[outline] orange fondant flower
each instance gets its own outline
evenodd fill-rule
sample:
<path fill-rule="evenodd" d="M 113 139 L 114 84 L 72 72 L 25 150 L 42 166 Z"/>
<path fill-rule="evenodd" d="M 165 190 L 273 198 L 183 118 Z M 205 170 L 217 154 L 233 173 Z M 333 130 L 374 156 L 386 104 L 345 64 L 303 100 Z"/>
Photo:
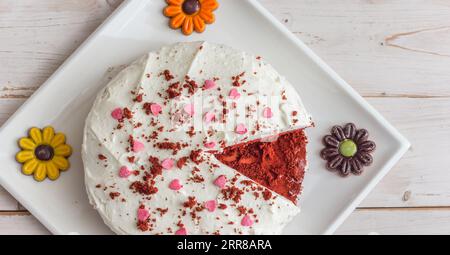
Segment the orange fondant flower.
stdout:
<path fill-rule="evenodd" d="M 169 23 L 171 28 L 177 29 L 181 27 L 182 31 L 185 35 L 189 35 L 193 33 L 194 30 L 199 33 L 201 33 L 206 29 L 206 24 L 210 24 L 214 23 L 215 19 L 214 11 L 219 7 L 217 0 L 167 0 L 168 6 L 164 10 L 164 15 L 171 18 Z"/>

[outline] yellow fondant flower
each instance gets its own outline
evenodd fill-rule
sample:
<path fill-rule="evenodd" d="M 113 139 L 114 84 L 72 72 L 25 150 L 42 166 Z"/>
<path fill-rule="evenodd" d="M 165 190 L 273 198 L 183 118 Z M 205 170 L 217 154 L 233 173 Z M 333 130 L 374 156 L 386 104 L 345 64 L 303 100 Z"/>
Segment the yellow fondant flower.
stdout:
<path fill-rule="evenodd" d="M 219 7 L 217 0 L 166 0 L 168 6 L 164 10 L 164 15 L 171 18 L 170 23 L 170 28 L 177 29 L 181 27 L 182 32 L 186 35 L 190 35 L 195 31 L 201 33 L 205 30 L 206 24 L 210 24 L 214 23 L 215 19 L 214 11 Z"/>
<path fill-rule="evenodd" d="M 28 137 L 21 138 L 19 141 L 19 146 L 22 150 L 16 154 L 16 160 L 22 164 L 22 172 L 26 175 L 34 175 L 34 179 L 37 181 L 44 181 L 47 177 L 51 180 L 56 180 L 60 176 L 60 172 L 69 169 L 70 165 L 68 158 L 72 155 L 72 150 L 71 146 L 66 144 L 66 138 L 64 134 L 60 133 L 55 133 L 53 127 L 49 126 L 43 129 L 35 128 L 36 127 L 30 129 Z"/>

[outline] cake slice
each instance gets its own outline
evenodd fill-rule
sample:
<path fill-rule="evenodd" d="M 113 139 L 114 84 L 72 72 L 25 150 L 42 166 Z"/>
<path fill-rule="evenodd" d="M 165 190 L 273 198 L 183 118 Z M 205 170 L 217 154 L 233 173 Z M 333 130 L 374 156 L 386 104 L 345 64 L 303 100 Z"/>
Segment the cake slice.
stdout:
<path fill-rule="evenodd" d="M 270 139 L 261 139 L 225 148 L 222 153 L 215 154 L 216 158 L 226 165 L 234 169 L 259 184 L 278 194 L 283 196 L 296 204 L 302 188 L 301 184 L 303 180 L 307 164 L 306 153 L 307 138 L 303 130 L 295 130 L 275 136 Z M 270 191 L 264 194 L 267 199 L 273 195 Z"/>

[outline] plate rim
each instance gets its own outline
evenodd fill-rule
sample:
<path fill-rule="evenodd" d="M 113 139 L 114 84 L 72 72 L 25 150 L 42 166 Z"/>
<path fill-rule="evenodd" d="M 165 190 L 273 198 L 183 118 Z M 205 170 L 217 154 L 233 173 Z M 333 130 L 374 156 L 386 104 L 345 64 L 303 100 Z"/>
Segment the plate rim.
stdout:
<path fill-rule="evenodd" d="M 347 203 L 335 219 L 321 234 L 329 235 L 333 234 L 336 230 L 354 210 L 401 158 L 407 152 L 411 145 L 409 141 L 372 106 L 344 80 L 327 64 L 304 43 L 297 37 L 286 27 L 281 23 L 266 9 L 256 0 L 245 0 L 260 14 L 274 25 L 285 37 L 296 45 L 303 53 L 338 85 L 377 121 L 394 137 L 397 144 L 396 152 L 384 165 L 355 198 L 351 202 Z M 142 5 L 147 4 L 140 0 L 129 0 L 122 3 L 113 12 L 63 63 L 33 94 L 30 98 L 23 103 L 8 119 L 0 128 L 0 133 L 13 122 L 16 117 L 51 84 L 55 78 L 67 68 L 75 59 L 79 55 L 93 43 L 97 37 L 109 27 L 115 19 L 124 13 L 131 5 L 139 3 Z M 18 192 L 5 181 L 1 174 L 0 176 L 0 185 L 3 187 L 17 200 L 53 234 L 63 234 L 35 208 Z"/>

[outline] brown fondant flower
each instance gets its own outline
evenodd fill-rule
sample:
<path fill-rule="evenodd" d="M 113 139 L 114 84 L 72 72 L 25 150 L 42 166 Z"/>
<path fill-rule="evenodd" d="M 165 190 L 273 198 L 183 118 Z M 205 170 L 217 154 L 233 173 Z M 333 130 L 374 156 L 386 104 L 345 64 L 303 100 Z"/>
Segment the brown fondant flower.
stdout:
<path fill-rule="evenodd" d="M 363 129 L 356 129 L 355 124 L 349 123 L 343 127 L 339 126 L 334 126 L 331 131 L 331 135 L 328 135 L 323 138 L 323 142 L 326 148 L 321 151 L 321 157 L 327 161 L 327 168 L 331 171 L 338 171 L 343 176 L 347 176 L 351 173 L 359 176 L 362 172 L 364 167 L 372 164 L 373 160 L 371 153 L 376 149 L 376 144 L 368 139 L 369 134 L 367 130 Z"/>
<path fill-rule="evenodd" d="M 164 10 L 164 15 L 170 18 L 170 28 L 177 29 L 181 27 L 182 31 L 185 35 L 190 35 L 195 31 L 201 33 L 205 30 L 206 24 L 210 24 L 214 23 L 215 19 L 214 11 L 220 6 L 216 0 L 166 0 L 168 6 Z"/>

